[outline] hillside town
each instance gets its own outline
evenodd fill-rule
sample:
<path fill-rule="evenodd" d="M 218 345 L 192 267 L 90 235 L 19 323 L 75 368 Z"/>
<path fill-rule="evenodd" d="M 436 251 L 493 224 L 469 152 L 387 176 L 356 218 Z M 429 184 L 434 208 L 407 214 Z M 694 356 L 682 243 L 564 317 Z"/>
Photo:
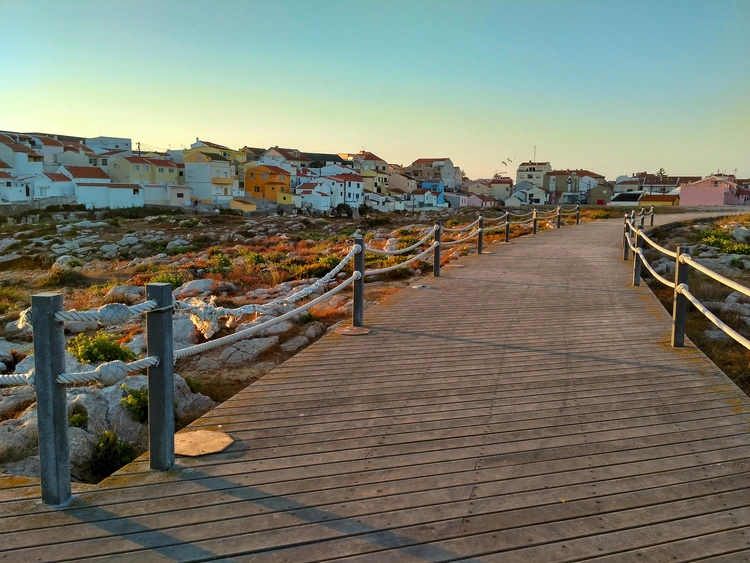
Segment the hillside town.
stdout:
<path fill-rule="evenodd" d="M 745 205 L 750 203 L 750 180 L 723 173 L 694 176 L 670 175 L 662 169 L 654 173 L 640 172 L 611 179 L 587 169 L 554 169 L 550 162 L 521 162 L 512 178 L 504 170 L 487 179 L 470 180 L 450 157 L 421 157 L 406 165 L 388 162 L 370 151 L 331 153 L 307 152 L 294 148 L 245 146 L 237 149 L 198 138 L 184 150 L 146 151 L 127 138 L 101 136 L 86 138 L 65 135 L 0 131 L 0 209 L 11 215 L 22 204 L 31 204 L 36 208 L 66 204 L 82 205 L 89 209 L 111 209 L 152 206 L 204 213 L 224 209 L 240 213 L 271 212 L 323 215 L 338 210 L 366 208 L 384 212 L 414 210 L 426 211 L 457 207 L 513 207 L 568 204 L 640 206 L 698 206 Z M 501 161 L 506 168 L 513 161 Z"/>

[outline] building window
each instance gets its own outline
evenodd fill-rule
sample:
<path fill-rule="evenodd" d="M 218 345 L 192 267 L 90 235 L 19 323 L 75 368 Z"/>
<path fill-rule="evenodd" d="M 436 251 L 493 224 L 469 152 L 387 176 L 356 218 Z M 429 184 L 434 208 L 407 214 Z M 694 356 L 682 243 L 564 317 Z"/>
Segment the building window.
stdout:
<path fill-rule="evenodd" d="M 139 171 L 140 169 L 139 165 L 134 165 L 134 171 Z"/>
<path fill-rule="evenodd" d="M 285 180 L 285 175 L 283 174 L 281 174 L 280 177 L 281 180 Z"/>
<path fill-rule="evenodd" d="M 184 172 L 182 171 L 180 171 L 179 174 L 180 177 L 183 177 L 184 176 Z"/>
<path fill-rule="evenodd" d="M 138 188 L 131 190 L 133 191 L 133 195 L 139 195 L 139 190 Z"/>
<path fill-rule="evenodd" d="M 168 171 L 170 173 L 174 173 L 174 169 L 173 168 L 169 168 Z"/>
<path fill-rule="evenodd" d="M 162 173 L 164 172 L 164 168 L 163 167 L 159 167 L 161 168 L 158 168 L 158 172 Z"/>
<path fill-rule="evenodd" d="M 260 187 L 259 186 L 255 186 L 254 192 L 255 191 L 257 193 L 261 192 L 260 191 Z"/>
<path fill-rule="evenodd" d="M 533 179 L 533 174 L 527 174 L 527 179 Z"/>
<path fill-rule="evenodd" d="M 269 174 L 266 173 L 262 174 L 262 179 L 268 179 L 268 175 Z"/>
<path fill-rule="evenodd" d="M 204 159 L 203 158 L 202 156 L 198 156 L 197 160 L 200 162 Z"/>
<path fill-rule="evenodd" d="M 148 165 L 144 165 L 144 171 L 148 171 L 149 170 L 149 166 Z"/>
<path fill-rule="evenodd" d="M 184 193 L 180 192 L 179 192 L 176 194 L 176 198 L 181 199 L 185 198 L 184 197 Z"/>
<path fill-rule="evenodd" d="M 102 159 L 101 162 L 102 165 L 107 165 L 108 161 L 107 159 Z"/>
<path fill-rule="evenodd" d="M 11 181 L 7 181 L 6 183 L 6 187 L 11 187 Z"/>

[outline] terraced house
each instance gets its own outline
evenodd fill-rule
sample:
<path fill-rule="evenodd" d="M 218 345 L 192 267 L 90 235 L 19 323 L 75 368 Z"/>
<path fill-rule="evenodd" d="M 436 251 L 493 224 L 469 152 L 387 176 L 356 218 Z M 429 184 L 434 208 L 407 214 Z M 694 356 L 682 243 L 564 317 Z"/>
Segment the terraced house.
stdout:
<path fill-rule="evenodd" d="M 253 198 L 262 199 L 279 203 L 285 203 L 290 202 L 291 187 L 291 176 L 289 172 L 283 168 L 274 165 L 264 164 L 246 169 L 244 178 L 245 194 Z"/>

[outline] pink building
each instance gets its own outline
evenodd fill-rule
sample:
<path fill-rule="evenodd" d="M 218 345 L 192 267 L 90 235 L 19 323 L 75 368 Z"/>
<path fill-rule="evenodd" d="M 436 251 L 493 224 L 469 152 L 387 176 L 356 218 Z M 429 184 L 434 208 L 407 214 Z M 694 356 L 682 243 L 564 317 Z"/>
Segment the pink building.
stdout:
<path fill-rule="evenodd" d="M 740 198 L 738 192 L 737 184 L 729 181 L 719 176 L 710 176 L 700 180 L 680 185 L 680 206 L 710 206 L 737 205 L 741 204 Z"/>

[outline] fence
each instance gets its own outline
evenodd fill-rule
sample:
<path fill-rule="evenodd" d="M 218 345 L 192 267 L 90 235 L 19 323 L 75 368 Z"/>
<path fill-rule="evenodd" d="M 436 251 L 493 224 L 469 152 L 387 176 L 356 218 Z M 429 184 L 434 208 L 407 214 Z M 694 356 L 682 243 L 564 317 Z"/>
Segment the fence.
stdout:
<path fill-rule="evenodd" d="M 174 299 L 170 283 L 151 283 L 146 285 L 146 301 L 135 305 L 112 303 L 91 311 L 63 311 L 63 295 L 52 293 L 32 295 L 32 308 L 22 313 L 19 322 L 20 326 L 31 325 L 33 329 L 35 368 L 28 373 L 0 375 L 0 385 L 29 385 L 36 386 L 42 499 L 45 504 L 59 505 L 67 501 L 71 495 L 67 400 L 66 384 L 100 382 L 107 385 L 119 384 L 129 374 L 147 370 L 150 468 L 164 471 L 174 465 L 174 382 L 173 365 L 175 361 L 248 338 L 275 324 L 291 319 L 353 285 L 352 325 L 361 328 L 364 321 L 364 278 L 405 267 L 419 260 L 433 260 L 433 276 L 440 276 L 441 248 L 476 241 L 478 254 L 482 254 L 485 233 L 504 229 L 505 242 L 509 242 L 511 225 L 518 225 L 537 233 L 539 220 L 554 220 L 557 228 L 561 228 L 564 216 L 575 216 L 575 224 L 580 224 L 580 207 L 567 210 L 558 207 L 548 213 L 538 213 L 536 209 L 524 214 L 506 213 L 494 219 L 481 216 L 470 224 L 455 228 L 435 224 L 419 241 L 404 249 L 386 250 L 367 246 L 363 237 L 355 237 L 353 245 L 337 266 L 313 284 L 290 295 L 264 304 L 253 304 L 231 309 L 204 303 L 200 305 Z M 103 326 L 114 326 L 146 314 L 147 357 L 130 363 L 115 361 L 102 363 L 90 372 L 65 373 L 64 321 L 96 321 Z M 217 332 L 219 319 L 226 317 L 235 318 L 254 313 L 260 315 L 249 327 L 230 335 L 174 351 L 172 311 L 187 313 L 207 339 Z M 413 252 L 418 252 L 401 263 L 380 269 L 365 270 L 365 252 L 395 257 Z M 325 290 L 352 261 L 352 274 L 330 290 Z M 293 304 L 321 291 L 322 294 L 297 307 Z M 442 240 L 443 233 L 457 238 Z M 274 317 L 263 321 L 263 315 Z"/>
<path fill-rule="evenodd" d="M 732 289 L 750 297 L 750 289 L 713 271 L 702 265 L 692 258 L 688 247 L 681 245 L 672 251 L 656 243 L 650 236 L 654 230 L 644 231 L 644 213 L 641 209 L 640 226 L 635 225 L 635 210 L 630 214 L 625 214 L 623 237 L 623 259 L 628 260 L 630 251 L 634 255 L 633 274 L 633 286 L 639 286 L 642 275 L 642 268 L 646 268 L 657 282 L 673 289 L 672 326 L 671 343 L 673 347 L 684 347 L 687 305 L 688 301 L 717 327 L 734 340 L 746 348 L 750 350 L 750 341 L 722 321 L 702 304 L 689 290 L 690 267 Z M 675 259 L 675 274 L 673 280 L 667 279 L 655 271 L 654 267 L 647 260 L 644 253 L 644 243 L 663 255 Z M 653 207 L 650 214 L 653 228 Z"/>

